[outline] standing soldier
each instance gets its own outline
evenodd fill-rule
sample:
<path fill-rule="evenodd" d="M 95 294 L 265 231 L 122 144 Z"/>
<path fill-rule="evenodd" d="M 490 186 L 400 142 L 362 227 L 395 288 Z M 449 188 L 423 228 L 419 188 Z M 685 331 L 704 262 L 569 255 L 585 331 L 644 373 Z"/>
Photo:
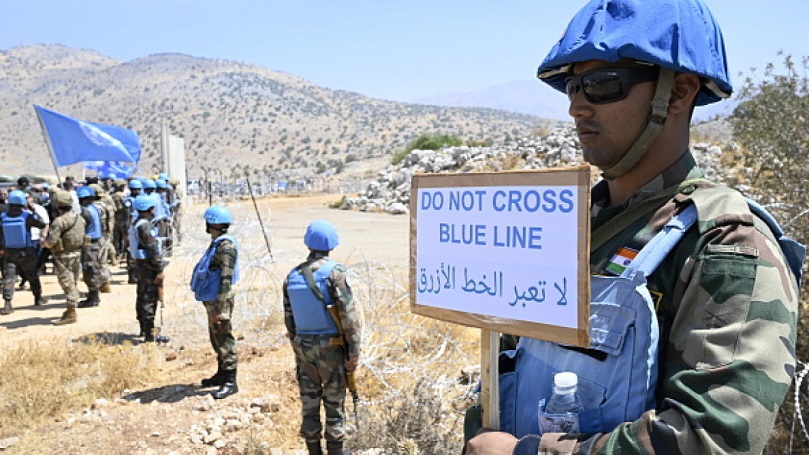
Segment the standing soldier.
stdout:
<path fill-rule="evenodd" d="M 174 195 L 171 209 L 172 213 L 173 229 L 178 245 L 182 242 L 182 200 L 184 196 L 182 189 L 179 185 L 179 180 L 170 180 L 169 182 L 173 190 Z"/>
<path fill-rule="evenodd" d="M 130 255 L 136 261 L 135 272 L 137 279 L 136 313 L 140 326 L 140 332 L 146 342 L 168 342 L 169 338 L 159 334 L 159 328 L 155 328 L 154 322 L 158 299 L 161 300 L 160 291 L 163 285 L 165 263 L 161 246 L 158 240 L 156 230 L 152 223 L 154 216 L 154 200 L 150 197 L 143 194 L 134 199 L 133 208 L 138 212 L 138 217 L 135 223 L 131 226 L 129 234 L 129 247 Z"/>
<path fill-rule="evenodd" d="M 205 211 L 206 233 L 210 234 L 212 241 L 205 253 L 194 269 L 191 284 L 196 300 L 203 302 L 207 312 L 210 342 L 217 357 L 217 372 L 211 377 L 201 381 L 203 387 L 220 386 L 218 390 L 212 393 L 213 398 L 222 399 L 238 392 L 237 377 L 237 358 L 236 341 L 232 333 L 231 319 L 234 302 L 234 292 L 232 286 L 239 281 L 238 254 L 237 240 L 227 233 L 232 221 L 232 214 L 226 207 L 212 206 Z"/>
<path fill-rule="evenodd" d="M 123 199 L 127 218 L 126 224 L 127 228 L 126 235 L 124 236 L 125 250 L 128 257 L 127 261 L 128 279 L 128 284 L 133 284 L 137 283 L 137 278 L 135 272 L 136 262 L 129 252 L 128 241 L 129 243 L 129 232 L 133 223 L 134 223 L 137 218 L 138 213 L 134 208 L 134 201 L 136 197 L 140 195 L 143 189 L 143 183 L 134 177 L 128 184 L 129 191 L 129 195 Z"/>
<path fill-rule="evenodd" d="M 102 237 L 99 242 L 99 260 L 102 270 L 102 276 L 106 279 L 100 288 L 100 292 L 105 293 L 111 292 L 110 285 L 111 276 L 109 266 L 117 264 L 117 258 L 115 254 L 115 249 L 112 236 L 114 231 L 115 217 L 114 202 L 112 198 L 100 184 L 91 184 L 90 186 L 96 193 L 96 200 L 94 203 L 102 212 L 104 221 L 102 224 Z"/>
<path fill-rule="evenodd" d="M 308 259 L 292 270 L 283 285 L 285 323 L 295 356 L 302 408 L 302 422 L 300 434 L 305 440 L 309 454 L 322 454 L 321 440 L 322 430 L 320 415 L 321 400 L 326 413 L 325 439 L 329 455 L 343 454 L 345 431 L 344 401 L 348 374 L 353 374 L 358 364 L 360 352 L 360 325 L 354 305 L 345 267 L 330 259 L 327 254 L 339 244 L 338 232 L 330 222 L 319 220 L 311 223 L 306 230 L 304 242 L 310 251 Z"/>
<path fill-rule="evenodd" d="M 101 263 L 99 255 L 102 241 L 103 230 L 102 226 L 105 222 L 105 212 L 93 203 L 96 197 L 95 190 L 88 186 L 82 186 L 77 191 L 82 211 L 81 216 L 86 222 L 85 234 L 88 238 L 82 251 L 81 260 L 83 279 L 88 289 L 87 299 L 80 302 L 78 308 L 96 307 L 101 303 L 99 294 L 101 286 L 109 279 L 103 275 L 105 268 Z"/>
<path fill-rule="evenodd" d="M 34 298 L 35 305 L 41 305 L 44 301 L 42 294 L 42 289 L 36 265 L 37 256 L 35 248 L 39 241 L 39 237 L 32 239 L 31 228 L 45 229 L 46 224 L 39 216 L 26 209 L 27 203 L 27 195 L 22 191 L 16 190 L 11 192 L 8 198 L 9 210 L 0 214 L 2 225 L 0 232 L 0 256 L 4 257 L 3 278 L 3 297 L 5 301 L 4 308 L 0 309 L 0 315 L 7 315 L 13 312 L 12 302 L 18 271 L 22 278 L 29 281 Z"/>
<path fill-rule="evenodd" d="M 115 250 L 116 257 L 119 262 L 124 260 L 125 252 L 125 239 L 127 235 L 129 226 L 129 214 L 125 202 L 127 195 L 125 192 L 127 183 L 125 179 L 115 179 L 113 186 L 113 190 L 110 195 L 113 201 L 114 217 L 113 243 Z"/>
<path fill-rule="evenodd" d="M 86 223 L 82 217 L 72 211 L 72 197 L 68 192 L 59 190 L 54 194 L 52 204 L 55 208 L 54 218 L 51 223 L 47 238 L 43 246 L 51 251 L 55 270 L 58 281 L 66 297 L 66 309 L 61 318 L 52 324 L 61 325 L 77 322 L 76 308 L 79 297 L 79 291 L 77 287 L 80 271 L 80 260 L 81 250 L 84 244 Z"/>

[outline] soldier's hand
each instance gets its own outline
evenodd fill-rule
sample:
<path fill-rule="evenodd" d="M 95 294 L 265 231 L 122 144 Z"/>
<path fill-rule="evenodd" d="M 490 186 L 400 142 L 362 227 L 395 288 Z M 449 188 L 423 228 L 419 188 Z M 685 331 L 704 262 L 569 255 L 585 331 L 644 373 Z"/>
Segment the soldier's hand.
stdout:
<path fill-rule="evenodd" d="M 507 454 L 512 454 L 518 442 L 517 438 L 508 433 L 494 431 L 487 428 L 483 428 L 477 432 L 476 436 L 468 441 L 466 447 L 466 453 L 469 455 L 484 455 Z"/>
<path fill-rule="evenodd" d="M 355 371 L 357 367 L 359 362 L 359 358 L 357 357 L 351 357 L 345 360 L 345 367 L 346 371 L 350 373 Z"/>
<path fill-rule="evenodd" d="M 154 284 L 158 285 L 162 285 L 164 281 L 164 275 L 162 272 L 157 275 L 156 275 L 154 280 Z"/>

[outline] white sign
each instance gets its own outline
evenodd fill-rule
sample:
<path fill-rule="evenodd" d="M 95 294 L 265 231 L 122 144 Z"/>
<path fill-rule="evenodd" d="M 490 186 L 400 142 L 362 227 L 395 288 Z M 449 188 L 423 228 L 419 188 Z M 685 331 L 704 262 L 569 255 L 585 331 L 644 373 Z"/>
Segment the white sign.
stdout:
<path fill-rule="evenodd" d="M 411 242 L 411 302 L 415 312 L 456 322 L 499 331 L 579 344 L 581 331 L 585 333 L 589 306 L 588 236 L 589 230 L 589 168 L 576 167 L 550 171 L 488 174 L 440 175 L 415 175 L 411 194 L 411 230 L 415 227 L 415 235 Z"/>

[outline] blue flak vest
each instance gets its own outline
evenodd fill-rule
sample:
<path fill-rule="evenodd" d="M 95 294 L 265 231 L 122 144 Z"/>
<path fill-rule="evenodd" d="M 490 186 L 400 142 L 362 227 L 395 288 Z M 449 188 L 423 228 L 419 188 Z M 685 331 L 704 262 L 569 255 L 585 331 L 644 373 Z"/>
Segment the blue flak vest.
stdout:
<path fill-rule="evenodd" d="M 91 215 L 92 222 L 87 225 L 85 233 L 93 240 L 98 240 L 102 235 L 101 218 L 100 209 L 93 204 L 90 204 L 85 207 Z"/>
<path fill-rule="evenodd" d="M 31 236 L 30 231 L 27 227 L 27 218 L 31 215 L 29 212 L 23 211 L 18 217 L 9 217 L 6 211 L 1 214 L 4 243 L 4 247 L 13 249 L 34 248 L 36 244 Z"/>
<path fill-rule="evenodd" d="M 139 219 L 129 228 L 129 251 L 132 258 L 138 260 L 144 260 L 148 258 L 146 249 L 140 246 L 140 240 L 138 234 L 138 227 L 145 223 L 150 223 L 150 220 L 144 219 Z M 153 236 L 157 239 L 157 227 L 152 224 L 151 231 Z"/>
<path fill-rule="evenodd" d="M 655 390 L 657 383 L 658 367 L 657 363 L 659 330 L 654 302 L 647 288 L 647 279 L 697 219 L 697 208 L 692 205 L 671 220 L 638 254 L 620 276 L 591 276 L 590 333 L 590 346 L 586 349 L 525 337 L 521 338 L 515 350 L 500 353 L 515 360 L 515 371 L 501 374 L 500 381 L 501 430 L 511 433 L 519 438 L 527 434 L 539 434 L 538 402 L 551 396 L 554 374 L 564 371 L 576 372 L 579 378 L 577 391 L 584 409 L 579 415 L 580 432 L 585 433 L 609 432 L 621 423 L 635 420 L 648 410 L 655 408 Z"/>
<path fill-rule="evenodd" d="M 670 220 L 658 234 L 644 247 L 619 277 L 591 275 L 590 346 L 585 349 L 524 337 L 520 339 L 516 349 L 502 352 L 500 356 L 511 358 L 515 364 L 514 371 L 500 375 L 500 392 L 501 430 L 519 437 L 529 434 L 539 434 L 538 402 L 551 396 L 554 374 L 563 371 L 575 371 L 579 378 L 577 391 L 584 409 L 579 415 L 580 433 L 610 432 L 622 423 L 636 420 L 645 412 L 656 408 L 655 391 L 657 386 L 659 329 L 654 302 L 647 287 L 647 277 L 651 275 L 697 219 L 696 206 L 692 204 Z M 778 241 L 796 280 L 800 283 L 800 269 L 806 250 L 804 246 L 786 237 L 772 216 L 754 202 L 747 200 L 750 211 L 766 222 Z"/>
<path fill-rule="evenodd" d="M 331 295 L 328 288 L 328 278 L 334 268 L 338 263 L 332 260 L 328 260 L 320 268 L 313 272 L 314 281 L 323 296 L 325 302 L 318 299 L 298 266 L 294 268 L 287 277 L 287 291 L 295 324 L 296 334 L 307 335 L 339 335 L 338 327 L 326 308 L 331 302 Z"/>
<path fill-rule="evenodd" d="M 211 270 L 210 266 L 218 245 L 224 240 L 230 240 L 238 250 L 238 245 L 236 239 L 229 235 L 221 235 L 212 242 L 208 249 L 195 267 L 192 276 L 190 286 L 195 296 L 195 300 L 200 301 L 211 301 L 216 300 L 221 287 L 221 269 Z M 240 279 L 238 259 L 234 269 L 234 275 L 232 280 L 232 284 L 236 284 Z"/>

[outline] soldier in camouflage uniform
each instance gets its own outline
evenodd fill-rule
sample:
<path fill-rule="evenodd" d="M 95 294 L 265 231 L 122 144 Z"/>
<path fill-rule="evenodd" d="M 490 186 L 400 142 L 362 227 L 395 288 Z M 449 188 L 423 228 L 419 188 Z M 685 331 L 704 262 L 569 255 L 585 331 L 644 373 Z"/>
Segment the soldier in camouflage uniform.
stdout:
<path fill-rule="evenodd" d="M 110 195 L 112 200 L 112 205 L 114 212 L 114 222 L 112 240 L 118 262 L 125 260 L 125 244 L 130 222 L 130 216 L 128 207 L 124 204 L 127 195 L 125 191 L 127 184 L 126 180 L 122 179 L 116 179 L 113 184 L 113 190 Z"/>
<path fill-rule="evenodd" d="M 34 245 L 39 243 L 39 237 L 32 238 L 32 228 L 46 228 L 45 222 L 34 213 L 28 210 L 27 194 L 19 190 L 15 190 L 8 196 L 9 210 L 0 214 L 0 257 L 3 261 L 3 290 L 4 306 L 0 311 L 0 315 L 7 315 L 13 312 L 12 301 L 18 274 L 30 282 L 35 305 L 41 305 L 44 301 L 42 294 L 42 289 L 36 264 L 37 255 Z"/>
<path fill-rule="evenodd" d="M 104 242 L 103 237 L 104 226 L 106 222 L 106 211 L 94 202 L 97 196 L 95 190 L 89 186 L 82 186 L 77 191 L 81 208 L 81 216 L 85 221 L 88 240 L 83 248 L 81 260 L 83 280 L 88 289 L 87 298 L 79 303 L 78 308 L 97 307 L 100 303 L 100 289 L 110 278 L 109 269 L 100 259 L 101 250 Z"/>
<path fill-rule="evenodd" d="M 483 431 L 467 443 L 467 454 L 514 453 L 571 453 L 576 454 L 653 453 L 762 453 L 778 411 L 793 378 L 798 297 L 797 275 L 769 226 L 752 211 L 740 193 L 707 181 L 688 148 L 692 108 L 728 97 L 731 91 L 720 30 L 702 0 L 663 0 L 649 4 L 626 0 L 594 0 L 582 9 L 540 67 L 539 78 L 561 91 L 566 90 L 586 161 L 600 168 L 606 178 L 592 189 L 591 223 L 593 236 L 607 239 L 591 251 L 590 262 L 594 274 L 610 275 L 624 253 L 641 249 L 673 216 L 693 204 L 697 207 L 698 221 L 649 277 L 647 286 L 655 301 L 659 328 L 656 406 L 631 421 L 601 433 L 525 435 L 520 440 L 504 432 Z M 659 75 L 648 76 L 650 63 Z"/>
<path fill-rule="evenodd" d="M 103 211 L 102 236 L 99 242 L 99 261 L 102 267 L 102 275 L 104 282 L 100 288 L 100 292 L 105 293 L 111 292 L 110 286 L 111 274 L 109 268 L 110 265 L 117 265 L 117 258 L 113 241 L 113 235 L 115 228 L 115 217 L 114 200 L 104 189 L 101 184 L 93 184 L 89 185 L 96 191 L 96 201 L 93 203 Z"/>
<path fill-rule="evenodd" d="M 203 387 L 220 386 L 212 395 L 214 399 L 222 399 L 238 392 L 237 377 L 238 362 L 235 337 L 233 336 L 231 319 L 234 303 L 233 285 L 239 280 L 238 257 L 238 248 L 236 240 L 227 233 L 233 220 L 231 212 L 226 207 L 212 206 L 205 210 L 206 232 L 211 235 L 211 243 L 194 270 L 191 286 L 197 300 L 202 302 L 206 309 L 210 342 L 217 357 L 217 372 L 211 377 L 201 381 Z"/>
<path fill-rule="evenodd" d="M 352 372 L 357 368 L 360 352 L 360 325 L 348 281 L 345 267 L 329 259 L 329 252 L 339 244 L 338 232 L 330 222 L 320 220 L 310 223 L 304 237 L 304 243 L 311 250 L 307 260 L 292 270 L 283 284 L 285 323 L 295 356 L 302 408 L 302 422 L 300 434 L 305 440 L 309 454 L 322 454 L 321 439 L 323 432 L 320 415 L 322 402 L 326 414 L 325 437 L 329 455 L 342 454 L 345 435 L 345 419 L 344 404 L 346 392 L 346 372 Z"/>
<path fill-rule="evenodd" d="M 165 263 L 161 245 L 158 240 L 156 229 L 151 222 L 154 216 L 154 200 L 148 196 L 142 195 L 134 199 L 133 208 L 138 212 L 138 218 L 130 228 L 129 237 L 130 256 L 135 260 L 135 272 L 137 279 L 136 315 L 140 325 L 140 334 L 146 342 L 167 342 L 169 338 L 159 335 L 159 329 L 155 328 L 154 321 L 159 297 L 159 289 L 163 284 Z"/>
<path fill-rule="evenodd" d="M 56 325 L 63 325 L 77 322 L 76 308 L 80 294 L 77 285 L 79 279 L 81 267 L 80 259 L 85 237 L 85 220 L 73 211 L 73 199 L 68 192 L 60 190 L 55 192 L 52 203 L 54 207 L 54 218 L 51 223 L 47 238 L 42 246 L 51 251 L 55 271 L 59 283 L 66 297 L 66 309 L 61 318 L 52 324 Z"/>

